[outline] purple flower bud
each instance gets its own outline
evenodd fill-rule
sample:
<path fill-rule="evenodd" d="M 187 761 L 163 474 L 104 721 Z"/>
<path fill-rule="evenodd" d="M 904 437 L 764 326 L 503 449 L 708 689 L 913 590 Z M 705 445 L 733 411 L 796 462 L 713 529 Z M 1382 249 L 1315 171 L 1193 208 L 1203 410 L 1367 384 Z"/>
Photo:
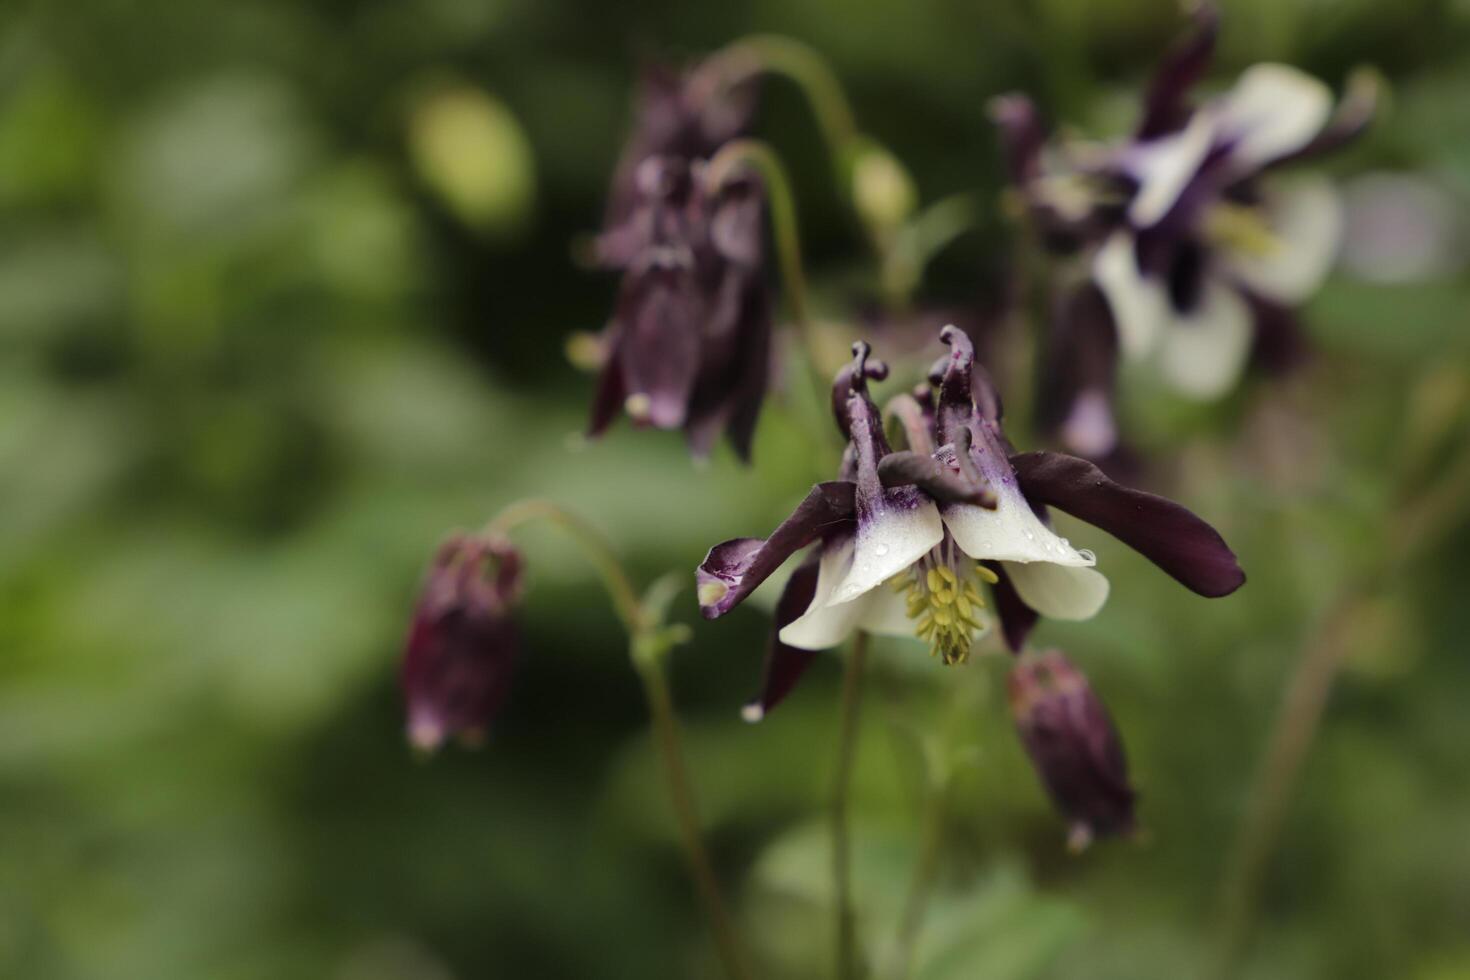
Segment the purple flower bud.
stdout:
<path fill-rule="evenodd" d="M 1059 651 L 1053 650 L 1018 661 L 1009 680 L 1009 699 L 1017 730 L 1049 795 L 1070 825 L 1069 846 L 1075 851 L 1086 847 L 1094 837 L 1130 833 L 1134 828 L 1135 793 L 1129 782 L 1122 744 L 1101 700 L 1093 692 L 1085 676 Z"/>
<path fill-rule="evenodd" d="M 455 533 L 440 547 L 421 594 L 407 640 L 401 674 L 409 740 L 415 748 L 431 752 L 451 735 L 472 742 L 480 739 L 504 700 L 519 646 L 518 633 L 511 612 L 521 590 L 521 556 L 505 539 Z"/>

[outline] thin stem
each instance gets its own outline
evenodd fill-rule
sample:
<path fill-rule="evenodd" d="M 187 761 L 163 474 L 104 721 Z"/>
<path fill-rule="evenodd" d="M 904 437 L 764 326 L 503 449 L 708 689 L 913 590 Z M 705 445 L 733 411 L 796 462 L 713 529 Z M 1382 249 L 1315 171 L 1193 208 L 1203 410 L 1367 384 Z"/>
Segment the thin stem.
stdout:
<path fill-rule="evenodd" d="M 617 615 L 630 636 L 640 636 L 648 626 L 634 584 L 618 559 L 613 548 L 601 531 L 576 514 L 548 500 L 529 497 L 506 506 L 485 526 L 486 533 L 503 534 L 537 520 L 545 520 L 569 534 L 581 547 L 584 554 L 602 578 Z"/>
<path fill-rule="evenodd" d="M 713 930 L 719 955 L 731 980 L 751 980 L 753 974 L 744 955 L 701 834 L 692 786 L 684 761 L 680 730 L 663 662 L 670 642 L 670 629 L 660 622 L 666 593 L 660 600 L 658 584 L 650 590 L 648 602 L 643 602 L 609 541 L 597 528 L 578 515 L 548 500 L 532 498 L 512 503 L 500 511 L 485 527 L 486 534 L 504 534 L 539 519 L 549 522 L 572 537 L 601 576 L 615 610 L 629 637 L 630 659 L 643 685 L 654 736 L 660 753 L 685 857 Z"/>
<path fill-rule="evenodd" d="M 736 937 L 735 929 L 702 838 L 697 810 L 681 747 L 680 730 L 661 658 L 634 657 L 645 692 L 661 757 L 688 862 L 713 929 L 723 965 L 732 980 L 750 980 L 753 974 Z"/>
<path fill-rule="evenodd" d="M 838 750 L 831 816 L 832 826 L 833 894 L 836 913 L 836 975 L 839 980 L 852 980 L 860 976 L 855 945 L 855 922 L 851 894 L 849 820 L 850 791 L 859 725 L 864 670 L 867 656 L 867 635 L 859 631 L 855 636 L 844 672 L 840 711 Z"/>
<path fill-rule="evenodd" d="M 714 69 L 728 84 L 762 72 L 782 75 L 794 82 L 806 98 L 833 159 L 834 166 L 840 167 L 857 137 L 855 117 L 841 84 L 825 59 L 813 49 L 793 39 L 775 35 L 753 35 L 734 42 L 712 57 Z"/>
<path fill-rule="evenodd" d="M 944 827 L 948 796 L 947 784 L 930 785 L 925 797 L 918 859 L 908 886 L 894 946 L 892 964 L 887 976 L 892 980 L 905 980 L 909 974 L 920 935 L 937 871 L 944 838 Z"/>

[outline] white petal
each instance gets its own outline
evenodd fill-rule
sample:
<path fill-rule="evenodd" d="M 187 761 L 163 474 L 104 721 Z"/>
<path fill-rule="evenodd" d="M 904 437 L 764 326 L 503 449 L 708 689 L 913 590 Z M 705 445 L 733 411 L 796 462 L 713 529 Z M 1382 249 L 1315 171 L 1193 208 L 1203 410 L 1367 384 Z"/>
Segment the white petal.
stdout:
<path fill-rule="evenodd" d="M 859 601 L 864 607 L 858 626 L 871 633 L 886 636 L 915 638 L 915 622 L 907 616 L 907 602 L 905 594 L 886 587 L 873 591 Z"/>
<path fill-rule="evenodd" d="M 845 578 L 835 589 L 829 601 L 833 604 L 847 603 L 880 585 L 905 570 L 940 542 L 943 536 L 943 528 L 936 506 L 926 498 L 917 507 L 887 506 L 877 514 L 860 520 L 851 566 Z"/>
<path fill-rule="evenodd" d="M 1282 64 L 1264 63 L 1247 68 L 1233 88 L 1213 105 L 1221 139 L 1235 139 L 1230 155 L 1233 163 L 1240 171 L 1247 171 L 1299 149 L 1319 133 L 1329 118 L 1333 100 L 1331 91 L 1324 83 L 1297 69 Z"/>
<path fill-rule="evenodd" d="M 783 628 L 779 634 L 781 640 L 791 646 L 811 650 L 824 649 L 838 645 L 853 631 L 865 610 L 866 600 L 861 600 L 839 605 L 828 605 L 836 585 L 846 576 L 854 553 L 854 544 L 850 539 L 839 546 L 824 550 L 820 560 L 817 584 L 812 602 L 804 614 Z"/>
<path fill-rule="evenodd" d="M 1107 298 L 1116 326 L 1122 351 L 1130 359 L 1139 359 L 1152 350 L 1170 317 L 1168 299 L 1161 285 L 1144 277 L 1138 268 L 1133 237 L 1121 231 L 1112 235 L 1099 249 L 1093 261 L 1093 278 Z"/>
<path fill-rule="evenodd" d="M 1286 303 L 1300 302 L 1317 290 L 1329 272 L 1342 238 L 1344 221 L 1340 200 L 1327 178 L 1316 177 L 1298 180 L 1274 190 L 1265 203 L 1267 221 L 1276 242 L 1274 247 L 1263 253 L 1249 253 L 1235 249 L 1225 251 L 1225 264 L 1230 271 L 1253 291 L 1267 298 Z"/>
<path fill-rule="evenodd" d="M 997 508 L 990 510 L 968 504 L 952 504 L 945 508 L 942 515 L 956 543 L 970 558 L 1027 562 L 1054 562 L 1074 566 L 1093 565 L 1096 558 L 1089 552 L 1078 551 L 1057 535 L 1039 519 L 1016 487 L 1012 475 L 1010 483 L 997 486 Z"/>
<path fill-rule="evenodd" d="M 1008 563 L 1003 566 L 1018 595 L 1030 607 L 1048 618 L 1068 620 L 1083 620 L 1091 618 L 1101 609 L 1109 593 L 1109 583 L 1104 575 L 1090 567 L 1070 567 L 1046 562 Z"/>
<path fill-rule="evenodd" d="M 1124 165 L 1139 183 L 1139 188 L 1129 206 L 1128 217 L 1131 223 L 1140 228 L 1151 227 L 1167 214 L 1189 182 L 1198 172 L 1214 141 L 1216 129 L 1215 117 L 1205 111 L 1194 114 L 1187 126 L 1179 132 L 1141 144 L 1128 153 Z"/>
<path fill-rule="evenodd" d="M 1160 368 L 1165 379 L 1183 394 L 1202 400 L 1217 399 L 1233 386 L 1243 371 L 1251 345 L 1253 325 L 1252 314 L 1240 294 L 1214 277 L 1206 278 L 1200 301 L 1188 315 L 1179 315 L 1165 336 L 1160 355 Z"/>

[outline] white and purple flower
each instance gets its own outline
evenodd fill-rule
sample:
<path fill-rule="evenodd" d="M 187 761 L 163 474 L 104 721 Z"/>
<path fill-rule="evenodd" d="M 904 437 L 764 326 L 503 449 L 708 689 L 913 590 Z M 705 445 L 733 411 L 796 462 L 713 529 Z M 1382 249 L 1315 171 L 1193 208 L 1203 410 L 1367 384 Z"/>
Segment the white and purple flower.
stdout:
<path fill-rule="evenodd" d="M 784 697 L 809 664 L 813 651 L 835 646 L 855 630 L 922 639 L 946 663 L 962 662 L 992 625 L 985 591 L 991 592 L 1008 643 L 1018 651 L 1039 615 L 1060 619 L 1088 619 L 1100 610 L 1110 589 L 1091 552 L 1077 549 L 1051 529 L 1046 507 L 1057 507 L 1115 535 L 1202 596 L 1224 596 L 1244 583 L 1244 574 L 1220 534 L 1189 511 L 1163 498 L 1117 485 L 1086 460 L 1049 452 L 1015 454 L 1000 427 L 1001 405 L 964 332 L 947 326 L 940 337 L 951 348 L 920 397 L 900 396 L 891 408 L 903 421 L 910 448 L 894 452 L 884 436 L 882 417 L 868 394 L 867 381 L 887 376 L 883 365 L 869 360 L 867 344 L 856 345 L 854 363 L 839 374 L 834 390 L 834 412 L 849 443 L 838 480 L 816 485 L 795 512 L 766 539 L 738 538 L 713 547 L 697 572 L 699 602 L 705 618 L 718 618 L 740 603 L 794 552 L 817 544 L 789 580 L 776 609 L 777 634 L 769 652 L 761 695 L 746 711 L 757 719 Z"/>

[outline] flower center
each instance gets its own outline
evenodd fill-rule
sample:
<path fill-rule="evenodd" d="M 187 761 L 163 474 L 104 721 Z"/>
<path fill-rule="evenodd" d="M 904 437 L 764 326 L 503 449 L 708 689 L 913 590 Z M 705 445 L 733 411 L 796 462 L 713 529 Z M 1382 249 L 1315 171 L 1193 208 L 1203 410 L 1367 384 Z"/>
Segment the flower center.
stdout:
<path fill-rule="evenodd" d="M 892 579 L 894 590 L 906 596 L 907 616 L 915 622 L 916 635 L 930 644 L 931 656 L 938 655 L 946 665 L 963 663 L 967 660 L 976 634 L 984 628 L 981 610 L 987 606 L 979 589 L 979 582 L 995 583 L 998 579 L 994 573 L 958 552 L 947 534 L 943 541 L 913 565 L 910 570 Z"/>
<path fill-rule="evenodd" d="M 1261 208 L 1227 202 L 1218 202 L 1209 209 L 1204 218 L 1204 236 L 1214 243 L 1257 257 L 1272 255 L 1281 248 L 1281 241 L 1269 225 Z"/>

